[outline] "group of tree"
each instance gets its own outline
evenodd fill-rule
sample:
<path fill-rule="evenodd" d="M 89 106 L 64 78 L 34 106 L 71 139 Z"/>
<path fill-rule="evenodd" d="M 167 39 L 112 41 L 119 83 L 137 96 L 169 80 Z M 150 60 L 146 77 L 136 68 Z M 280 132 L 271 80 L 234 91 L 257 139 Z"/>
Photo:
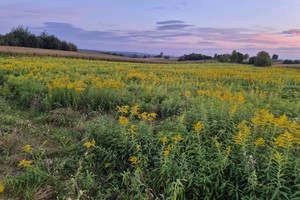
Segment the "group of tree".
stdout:
<path fill-rule="evenodd" d="M 209 60 L 213 58 L 210 56 L 199 54 L 193 53 L 188 55 L 187 54 L 183 55 L 184 56 L 179 57 L 178 61 L 193 60 Z"/>
<path fill-rule="evenodd" d="M 277 60 L 279 56 L 277 54 L 273 54 L 272 59 L 271 58 L 268 52 L 264 51 L 259 52 L 257 55 L 249 58 L 249 55 L 247 54 L 243 54 L 235 50 L 230 54 L 223 54 L 221 55 L 215 54 L 214 59 L 218 59 L 221 62 L 241 63 L 245 63 L 252 64 L 256 66 L 263 66 L 261 67 L 267 66 L 271 66 L 272 64 L 272 60 Z"/>
<path fill-rule="evenodd" d="M 193 60 L 208 60 L 213 59 L 221 61 L 219 62 L 238 63 L 245 63 L 252 64 L 256 66 L 263 66 L 261 67 L 267 66 L 271 66 L 272 64 L 272 60 L 277 60 L 279 56 L 277 54 L 273 54 L 272 59 L 271 58 L 268 52 L 264 51 L 259 52 L 257 55 L 249 58 L 249 54 L 244 54 L 235 50 L 233 50 L 231 54 L 215 54 L 214 57 L 198 54 L 193 53 L 188 55 L 184 54 L 186 55 L 179 57 L 178 61 Z M 300 63 L 300 61 L 295 60 L 295 61 L 288 60 L 284 61 L 287 62 L 284 64 L 296 64 Z"/>
<path fill-rule="evenodd" d="M 300 60 L 284 60 L 283 64 L 300 64 Z"/>
<path fill-rule="evenodd" d="M 249 55 L 247 54 L 243 54 L 239 52 L 236 51 L 236 50 L 232 50 L 234 51 L 230 54 L 219 54 L 221 55 L 216 54 L 214 55 L 214 59 L 218 59 L 220 62 L 224 62 L 239 63 L 243 63 L 244 60 L 249 58 Z"/>
<path fill-rule="evenodd" d="M 58 50 L 73 51 L 77 51 L 77 47 L 75 44 L 58 39 L 57 37 L 53 35 L 49 35 L 45 32 L 43 32 L 38 36 L 29 32 L 28 28 L 24 28 L 23 26 L 19 26 L 15 28 L 13 28 L 10 32 L 5 35 L 0 35 L 0 45 L 11 46 L 29 47 L 34 48 L 53 49 Z"/>

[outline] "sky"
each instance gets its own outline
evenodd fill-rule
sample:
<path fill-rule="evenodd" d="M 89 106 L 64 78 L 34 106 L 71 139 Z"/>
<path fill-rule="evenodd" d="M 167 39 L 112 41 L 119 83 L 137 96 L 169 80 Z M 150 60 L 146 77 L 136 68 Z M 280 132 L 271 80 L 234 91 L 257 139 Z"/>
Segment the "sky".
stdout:
<path fill-rule="evenodd" d="M 199 53 L 209 55 L 225 53 L 230 53 L 235 49 L 240 52 L 255 55 L 263 49 L 271 54 L 278 54 L 281 59 L 300 59 L 300 0 L 147 0 L 27 0 L 0 0 L 0 34 L 6 34 L 19 25 L 29 28 L 30 32 L 37 34 L 45 31 L 49 34 L 54 34 L 59 38 L 75 44 L 81 49 L 88 49 L 110 51 L 120 51 L 141 52 L 155 54 L 162 52 L 166 55 L 175 56 L 192 53 Z"/>

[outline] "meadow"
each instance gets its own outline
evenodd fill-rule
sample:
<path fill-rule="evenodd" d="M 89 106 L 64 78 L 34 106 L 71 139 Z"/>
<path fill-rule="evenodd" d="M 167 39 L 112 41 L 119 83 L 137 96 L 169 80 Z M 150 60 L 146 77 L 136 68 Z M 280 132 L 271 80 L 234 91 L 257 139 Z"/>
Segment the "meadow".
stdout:
<path fill-rule="evenodd" d="M 300 73 L 299 69 L 272 67 L 259 68 L 254 66 L 228 63 L 191 64 L 161 64 L 113 62 L 77 59 L 38 57 L 0 57 L 0 199 L 173 199 L 287 199 L 298 200 L 300 195 Z"/>

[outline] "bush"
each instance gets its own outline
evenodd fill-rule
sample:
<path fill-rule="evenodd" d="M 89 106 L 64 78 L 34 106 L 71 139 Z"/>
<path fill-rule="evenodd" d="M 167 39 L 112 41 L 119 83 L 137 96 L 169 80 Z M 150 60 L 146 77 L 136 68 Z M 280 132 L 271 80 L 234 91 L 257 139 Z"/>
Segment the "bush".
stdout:
<path fill-rule="evenodd" d="M 266 66 L 271 66 L 271 59 L 269 53 L 265 52 L 266 51 L 262 51 L 258 53 L 254 62 L 254 65 L 257 66 L 265 67 Z"/>

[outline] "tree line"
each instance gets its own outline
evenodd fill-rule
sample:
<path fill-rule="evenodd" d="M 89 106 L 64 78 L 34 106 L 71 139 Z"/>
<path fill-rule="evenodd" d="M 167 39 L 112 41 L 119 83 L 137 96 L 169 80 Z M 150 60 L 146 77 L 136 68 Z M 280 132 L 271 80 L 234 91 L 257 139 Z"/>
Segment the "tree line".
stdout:
<path fill-rule="evenodd" d="M 187 55 L 186 54 L 183 56 L 179 57 L 178 61 L 193 60 L 208 60 L 213 59 L 221 61 L 219 62 L 236 63 L 245 63 L 252 64 L 256 66 L 271 66 L 272 62 L 272 60 L 277 60 L 279 55 L 275 54 L 271 58 L 268 52 L 262 51 L 260 52 L 255 56 L 249 58 L 249 54 L 244 54 L 235 50 L 233 50 L 231 54 L 215 54 L 214 57 L 194 53 Z M 288 61 L 286 62 L 290 62 L 292 61 Z"/>
<path fill-rule="evenodd" d="M 209 60 L 213 58 L 210 56 L 199 54 L 193 53 L 188 55 L 186 54 L 182 55 L 184 56 L 179 57 L 178 61 L 193 60 Z"/>
<path fill-rule="evenodd" d="M 23 26 L 19 26 L 15 28 L 14 28 L 8 33 L 4 35 L 0 35 L 0 45 L 9 46 L 31 47 L 32 48 L 52 49 L 59 50 L 72 51 L 76 51 L 78 50 L 76 45 L 72 43 L 61 40 L 55 36 L 53 35 L 49 35 L 45 32 L 43 32 L 38 36 L 34 34 L 29 32 L 28 28 L 24 28 Z"/>

